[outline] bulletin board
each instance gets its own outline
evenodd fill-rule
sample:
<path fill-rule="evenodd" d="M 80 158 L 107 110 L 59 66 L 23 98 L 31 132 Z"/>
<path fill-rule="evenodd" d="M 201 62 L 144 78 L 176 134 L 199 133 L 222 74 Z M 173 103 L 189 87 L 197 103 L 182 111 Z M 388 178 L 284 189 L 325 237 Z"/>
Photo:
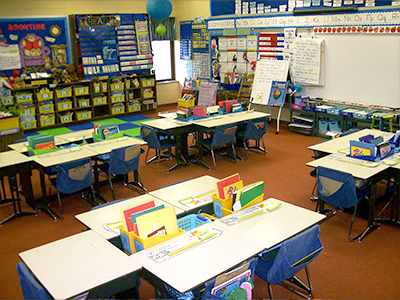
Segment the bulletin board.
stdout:
<path fill-rule="evenodd" d="M 68 21 L 67 17 L 42 17 L 40 18 L 24 18 L 0 19 L 0 72 L 6 74 L 6 76 L 12 76 L 14 68 L 22 73 L 45 72 L 54 67 L 65 66 L 71 62 L 69 38 Z"/>

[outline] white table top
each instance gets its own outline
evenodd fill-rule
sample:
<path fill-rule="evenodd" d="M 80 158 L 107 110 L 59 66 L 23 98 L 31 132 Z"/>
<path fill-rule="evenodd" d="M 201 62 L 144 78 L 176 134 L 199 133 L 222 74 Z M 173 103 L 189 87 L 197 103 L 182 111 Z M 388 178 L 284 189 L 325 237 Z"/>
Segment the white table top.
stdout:
<path fill-rule="evenodd" d="M 159 118 L 161 119 L 156 119 L 142 122 L 140 123 L 160 130 L 166 130 L 173 129 L 190 125 L 190 123 L 176 120 L 168 118 Z"/>
<path fill-rule="evenodd" d="M 174 242 L 187 238 L 187 233 L 181 235 L 149 248 L 141 251 L 130 256 L 130 259 L 141 264 L 148 271 L 175 289 L 182 293 L 186 292 L 202 284 L 259 253 L 263 250 L 262 246 L 247 240 L 228 231 L 223 231 L 221 235 L 215 238 L 202 243 L 167 260 L 158 263 L 147 257 L 147 253 L 157 250 Z M 196 229 L 213 228 L 220 229 L 216 224 L 208 223 Z"/>
<path fill-rule="evenodd" d="M 92 157 L 98 154 L 90 149 L 78 146 L 80 147 L 75 147 L 48 153 L 42 155 L 38 155 L 32 156 L 32 160 L 44 167 L 48 167 L 53 166 L 64 163 L 81 159 Z"/>
<path fill-rule="evenodd" d="M 325 141 L 308 147 L 308 149 L 328 153 L 337 153 L 340 149 L 350 148 L 350 140 L 357 140 L 361 137 L 370 134 L 374 135 L 374 137 L 383 136 L 385 141 L 386 140 L 390 139 L 395 133 L 390 133 L 377 130 L 368 129 L 364 129 L 348 135 L 330 140 Z"/>
<path fill-rule="evenodd" d="M 389 165 L 381 164 L 375 167 L 368 167 L 348 162 L 340 161 L 331 158 L 331 155 L 346 157 L 346 155 L 342 154 L 332 154 L 327 156 L 311 161 L 305 164 L 308 166 L 316 168 L 316 167 L 321 166 L 332 169 L 345 172 L 350 173 L 355 177 L 362 179 L 368 179 L 389 168 Z"/>
<path fill-rule="evenodd" d="M 207 175 L 193 179 L 180 183 L 164 188 L 149 192 L 149 194 L 158 198 L 182 210 L 187 211 L 196 208 L 200 208 L 201 206 L 190 207 L 183 204 L 178 201 L 192 196 L 194 197 L 199 196 L 211 191 L 215 190 L 215 183 L 220 179 Z M 213 201 L 211 200 L 204 203 L 205 205 Z"/>
<path fill-rule="evenodd" d="M 3 152 L 0 152 L 0 168 L 6 167 L 18 164 L 27 162 L 32 161 L 32 158 L 13 150 L 9 151 Z"/>
<path fill-rule="evenodd" d="M 148 143 L 144 141 L 139 139 L 138 139 L 126 136 L 124 137 L 102 141 L 95 143 L 93 143 L 82 146 L 82 148 L 92 151 L 98 154 L 104 154 L 109 153 L 114 149 L 120 148 L 123 147 L 137 145 L 135 144 L 144 145 Z"/>
<path fill-rule="evenodd" d="M 104 238 L 109 239 L 120 235 L 112 231 L 107 231 L 103 226 L 105 223 L 117 221 L 121 220 L 120 210 L 139 204 L 146 201 L 153 200 L 156 205 L 164 204 L 166 208 L 171 205 L 149 194 L 145 194 L 140 196 L 132 198 L 127 199 L 127 200 L 112 204 L 100 208 L 76 215 L 75 217 L 81 222 L 89 228 L 96 232 Z M 180 209 L 174 206 L 177 215 L 184 212 Z"/>
<path fill-rule="evenodd" d="M 281 206 L 271 212 L 266 212 L 233 225 L 228 225 L 219 220 L 217 220 L 213 223 L 224 229 L 260 245 L 266 249 L 268 249 L 290 238 L 323 220 L 326 216 L 304 208 L 282 201 L 273 198 L 269 198 L 261 203 L 275 202 L 273 203 L 281 203 Z"/>
<path fill-rule="evenodd" d="M 19 254 L 21 258 L 51 295 L 55 299 L 67 299 L 81 294 L 103 284 L 140 270 L 142 266 L 132 259 L 108 241 L 93 231 L 89 230 L 30 250 L 25 251 Z"/>
<path fill-rule="evenodd" d="M 75 131 L 68 133 L 62 134 L 55 136 L 59 139 L 61 139 L 69 143 L 73 143 L 74 142 L 79 141 L 79 142 L 83 140 L 83 136 L 86 139 L 92 138 L 92 134 L 94 131 L 94 129 L 87 129 L 85 130 Z"/>
<path fill-rule="evenodd" d="M 197 120 L 192 122 L 203 127 L 212 128 L 218 126 L 235 123 L 238 122 L 265 117 L 270 117 L 271 115 L 272 114 L 249 110 L 251 111 L 246 111 L 234 113 L 223 115 L 219 115 L 205 119 Z"/>

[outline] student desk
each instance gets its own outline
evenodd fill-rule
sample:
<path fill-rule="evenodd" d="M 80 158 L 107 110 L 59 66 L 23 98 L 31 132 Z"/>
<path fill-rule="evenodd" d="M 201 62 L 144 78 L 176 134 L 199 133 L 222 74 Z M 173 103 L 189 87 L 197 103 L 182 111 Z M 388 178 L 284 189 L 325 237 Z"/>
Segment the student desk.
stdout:
<path fill-rule="evenodd" d="M 371 134 L 375 136 L 373 137 L 383 136 L 385 141 L 389 139 L 395 134 L 377 130 L 367 129 L 362 130 L 358 131 L 351 134 L 325 141 L 321 143 L 318 143 L 308 147 L 308 149 L 321 152 L 328 153 L 337 153 L 339 150 L 349 148 L 351 140 L 357 140 L 361 137 Z"/>
<path fill-rule="evenodd" d="M 20 216 L 28 215 L 32 214 L 36 214 L 36 212 L 23 212 L 21 208 L 20 199 L 18 195 L 18 185 L 16 177 L 17 174 L 20 174 L 20 177 L 28 176 L 28 180 L 25 180 L 27 184 L 24 184 L 24 192 L 26 199 L 27 203 L 34 207 L 33 203 L 33 197 L 32 186 L 29 178 L 31 170 L 31 158 L 24 155 L 16 151 L 12 150 L 13 151 L 0 152 L 0 176 L 4 197 L 2 196 L 0 200 L 0 204 L 11 202 L 13 203 L 13 207 L 14 213 L 10 216 L 2 221 L 0 221 L 0 225 L 8 221 Z M 3 179 L 4 177 L 8 177 L 11 198 L 7 200 Z"/>
<path fill-rule="evenodd" d="M 88 139 L 92 139 L 93 137 L 92 133 L 95 131 L 92 129 L 85 129 L 87 130 L 74 131 L 69 133 L 61 134 L 54 137 L 57 139 L 63 140 L 69 143 L 80 142 L 85 138 L 86 140 Z"/>
<path fill-rule="evenodd" d="M 320 223 L 326 216 L 283 201 L 272 198 L 269 198 L 258 204 L 272 202 L 277 203 L 281 203 L 280 207 L 271 212 L 266 212 L 256 216 L 248 218 L 237 224 L 232 225 L 228 225 L 224 223 L 219 219 L 213 223 L 224 229 L 225 231 L 229 231 L 261 246 L 265 249 L 269 249 L 309 228 L 316 224 Z"/>
<path fill-rule="evenodd" d="M 248 111 L 238 112 L 229 114 L 221 115 L 217 115 L 213 117 L 197 120 L 193 122 L 193 123 L 202 127 L 212 128 L 223 125 L 232 124 L 265 117 L 270 117 L 272 114 L 250 110 Z"/>
<path fill-rule="evenodd" d="M 213 278 L 261 252 L 263 247 L 246 239 L 221 228 L 214 223 L 208 223 L 196 228 L 199 230 L 209 228 L 215 228 L 223 231 L 222 234 L 215 238 L 202 243 L 164 261 L 160 262 L 156 262 L 147 256 L 147 254 L 178 241 L 187 237 L 187 233 L 183 234 L 159 244 L 131 255 L 129 259 L 142 265 L 147 272 L 143 272 L 146 280 L 154 281 L 161 280 L 179 292 L 184 293 L 193 289 L 203 284 Z"/>
<path fill-rule="evenodd" d="M 89 294 L 87 298 L 92 299 L 96 298 L 104 299 L 135 286 L 137 273 L 141 269 L 141 265 L 137 262 L 129 258 L 128 256 L 95 232 L 89 230 L 84 232 L 73 235 L 23 252 L 19 254 L 20 257 L 54 299 L 66 299 L 87 293 Z"/>
<path fill-rule="evenodd" d="M 176 144 L 176 148 L 178 152 L 176 155 L 178 165 L 187 165 L 189 160 L 188 148 L 188 144 L 187 139 L 189 133 L 193 131 L 193 129 L 190 123 L 176 120 L 167 118 L 156 119 L 142 122 L 141 124 L 160 130 L 166 131 L 169 130 L 173 130 L 174 137 Z"/>
<path fill-rule="evenodd" d="M 211 191 L 215 191 L 215 183 L 220 179 L 207 175 L 200 177 L 176 184 L 163 188 L 153 191 L 149 192 L 149 194 L 162 200 L 184 211 L 185 215 L 198 212 L 200 210 L 204 211 L 208 213 L 213 214 L 213 201 L 210 196 L 210 200 L 205 201 L 204 204 L 191 207 L 181 203 L 179 200 L 185 199 L 189 197 L 194 197 L 199 196 Z"/>
<path fill-rule="evenodd" d="M 320 166 L 344 172 L 351 173 L 354 177 L 362 179 L 371 179 L 371 196 L 369 200 L 369 207 L 368 224 L 366 230 L 358 237 L 360 242 L 364 236 L 373 231 L 377 228 L 379 228 L 379 224 L 375 223 L 374 215 L 376 196 L 376 184 L 382 179 L 385 174 L 385 171 L 389 169 L 389 165 L 381 164 L 375 167 L 368 167 L 360 165 L 334 159 L 332 159 L 332 156 L 341 157 L 347 157 L 343 154 L 330 154 L 330 155 L 317 159 L 307 163 L 306 165 L 312 167 L 316 168 Z"/>
<path fill-rule="evenodd" d="M 111 202 L 105 206 L 83 213 L 74 216 L 81 222 L 89 228 L 97 233 L 104 238 L 111 241 L 117 238 L 119 241 L 119 234 L 112 231 L 107 231 L 103 225 L 108 222 L 111 222 L 121 220 L 120 210 L 151 200 L 154 200 L 155 204 L 158 205 L 163 204 L 167 207 L 172 205 L 155 197 L 149 194 L 145 194 L 140 196 L 131 198 L 121 201 L 115 203 Z M 182 214 L 184 211 L 176 207 L 174 207 L 176 214 Z M 118 243 L 113 243 L 119 245 L 120 243 L 118 240 Z"/>

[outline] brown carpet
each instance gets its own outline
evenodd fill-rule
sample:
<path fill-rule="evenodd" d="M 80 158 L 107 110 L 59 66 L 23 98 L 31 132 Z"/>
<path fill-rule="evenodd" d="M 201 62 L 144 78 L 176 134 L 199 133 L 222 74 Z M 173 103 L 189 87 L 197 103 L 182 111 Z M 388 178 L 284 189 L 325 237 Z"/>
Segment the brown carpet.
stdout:
<path fill-rule="evenodd" d="M 382 225 L 380 229 L 365 238 L 361 243 L 347 241 L 347 235 L 351 217 L 345 213 L 340 213 L 321 225 L 321 238 L 324 248 L 322 254 L 309 266 L 314 289 L 314 297 L 321 299 L 400 299 L 399 277 L 400 273 L 400 228 L 389 225 Z M 309 175 L 311 169 L 304 164 L 312 159 L 312 152 L 306 148 L 322 139 L 289 132 L 287 124 L 281 123 L 280 134 L 275 136 L 276 123 L 272 122 L 269 126 L 269 131 L 264 138 L 268 152 L 266 156 L 250 151 L 248 160 L 234 164 L 228 161 L 217 159 L 217 167 L 211 171 L 196 165 L 178 168 L 168 173 L 160 173 L 156 171 L 156 165 L 144 165 L 144 154 L 141 158 L 140 172 L 146 188 L 151 191 L 175 182 L 204 175 L 210 175 L 221 179 L 238 171 L 245 184 L 261 180 L 265 181 L 264 198 L 274 197 L 311 210 L 315 210 L 315 203 L 311 203 L 309 197 L 316 180 Z M 15 266 L 20 260 L 18 253 L 80 232 L 86 228 L 73 216 L 91 209 L 91 205 L 77 195 L 63 198 L 65 220 L 54 221 L 42 211 L 36 216 L 27 216 L 9 222 L 0 227 L 0 253 L 1 261 L 0 284 L 0 299 L 22 299 L 22 293 Z M 268 298 L 267 285 L 256 277 L 253 299 Z M 124 187 L 121 183 L 116 183 L 116 199 L 138 196 L 138 194 Z M 139 291 L 142 299 L 150 299 L 155 297 L 152 287 L 144 281 Z M 298 298 L 277 286 L 273 286 L 274 297 L 279 299 L 286 298 Z M 38 172 L 34 171 L 33 181 L 36 196 L 41 197 Z M 0 209 L 0 219 L 7 217 L 12 211 L 12 205 L 2 205 Z M 364 229 L 367 221 L 356 217 L 354 229 L 356 233 Z M 109 186 L 105 185 L 101 189 L 102 194 L 108 199 L 112 199 Z M 212 164 L 209 154 L 204 160 L 210 165 Z M 52 205 L 57 212 L 58 207 L 55 201 Z M 244 155 L 243 149 L 238 148 L 238 153 Z M 265 228 L 265 234 L 269 233 L 269 228 Z M 156 116 L 152 111 L 148 116 Z M 22 206 L 28 211 L 27 205 Z"/>

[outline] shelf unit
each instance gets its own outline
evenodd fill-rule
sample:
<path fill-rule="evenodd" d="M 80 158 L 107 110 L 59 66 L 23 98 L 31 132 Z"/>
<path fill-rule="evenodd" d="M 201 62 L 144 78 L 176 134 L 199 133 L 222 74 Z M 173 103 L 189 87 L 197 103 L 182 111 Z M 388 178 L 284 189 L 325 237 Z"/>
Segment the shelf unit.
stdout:
<path fill-rule="evenodd" d="M 87 121 L 100 119 L 118 115 L 124 115 L 154 109 L 157 107 L 156 96 L 156 84 L 154 75 L 130 75 L 125 76 L 108 78 L 99 78 L 50 87 L 49 85 L 38 86 L 23 90 L 18 90 L 13 93 L 14 101 L 20 105 L 20 123 L 22 128 L 27 131 L 69 125 Z"/>
<path fill-rule="evenodd" d="M 313 136 L 328 138 L 326 134 L 329 131 L 337 131 L 342 132 L 352 128 L 370 128 L 372 123 L 372 113 L 387 113 L 395 115 L 392 121 L 394 130 L 399 128 L 399 114 L 398 110 L 387 108 L 388 109 L 371 107 L 360 105 L 354 105 L 343 103 L 339 103 L 323 100 L 312 100 L 309 102 L 302 105 L 296 104 L 293 101 L 293 97 L 290 97 L 290 122 L 289 126 L 291 131 Z M 332 109 L 325 110 L 317 108 L 322 105 L 328 105 L 332 107 Z M 358 111 L 365 111 L 367 114 L 360 116 L 356 116 Z"/>

